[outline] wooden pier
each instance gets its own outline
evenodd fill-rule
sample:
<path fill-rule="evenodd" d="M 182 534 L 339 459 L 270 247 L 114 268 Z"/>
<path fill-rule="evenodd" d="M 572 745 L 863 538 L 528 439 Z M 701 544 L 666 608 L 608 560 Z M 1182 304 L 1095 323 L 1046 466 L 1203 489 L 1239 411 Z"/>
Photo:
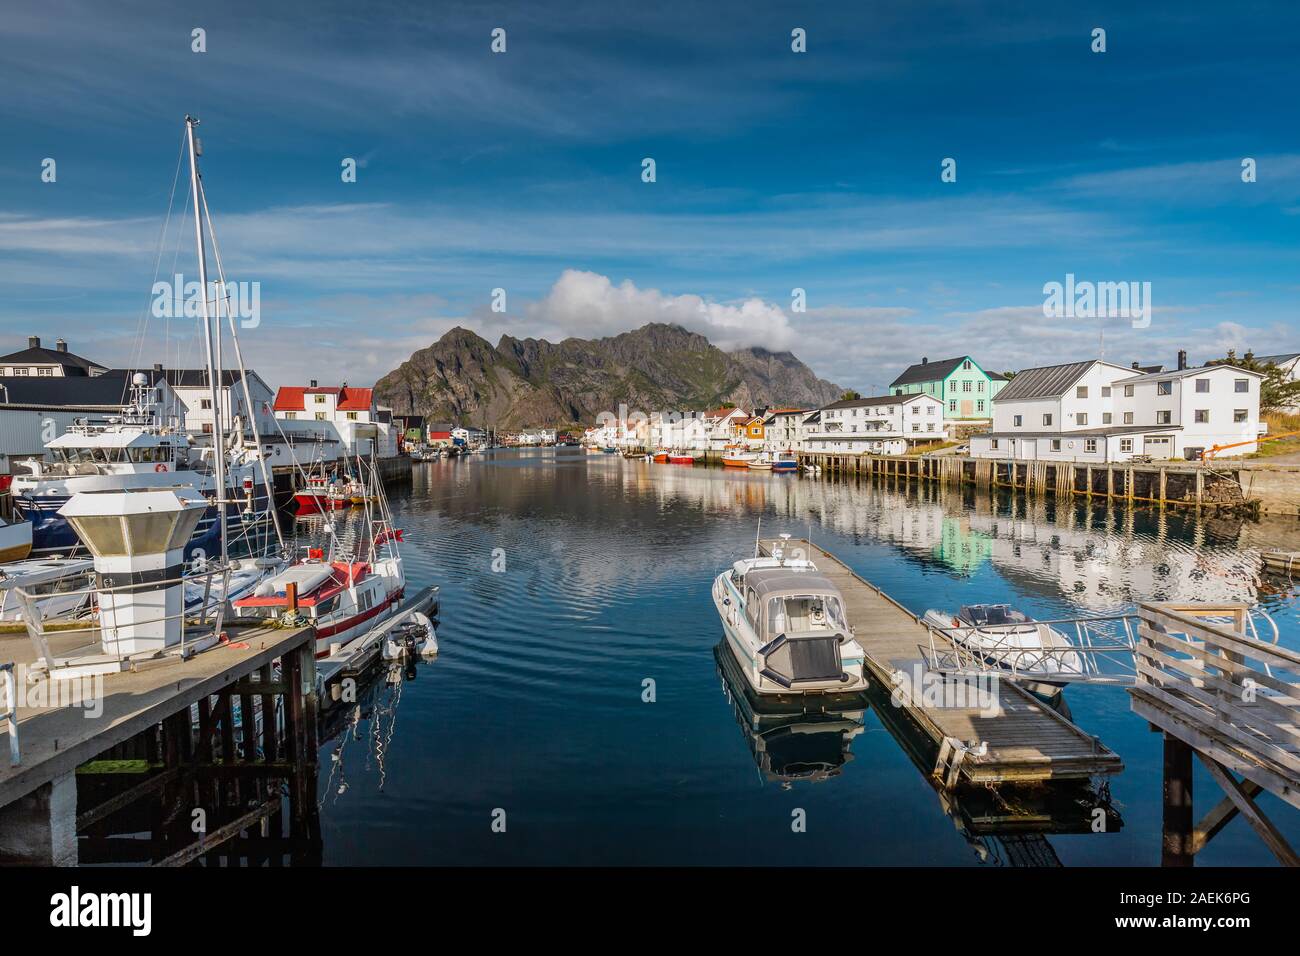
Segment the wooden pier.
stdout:
<path fill-rule="evenodd" d="M 948 788 L 964 782 L 978 785 L 1090 778 L 1119 772 L 1123 765 L 1118 755 L 1014 682 L 1006 680 L 967 681 L 930 674 L 925 680 L 934 682 L 929 688 L 917 686 L 917 676 L 925 672 L 922 650 L 932 642 L 930 630 L 912 613 L 821 547 L 793 539 L 784 544 L 786 555 L 806 554 L 839 589 L 845 598 L 847 618 L 865 652 L 865 664 L 875 682 L 891 690 L 891 701 L 902 710 L 938 750 L 934 773 Z M 769 556 L 782 541 L 761 540 L 760 552 Z M 932 702 L 929 692 L 939 686 L 939 703 Z M 936 643 L 947 642 L 941 635 L 933 636 Z"/>
<path fill-rule="evenodd" d="M 306 862 L 319 842 L 316 809 L 317 702 L 314 668 L 314 629 L 230 628 L 230 641 L 182 661 L 175 658 L 95 680 L 68 679 L 18 687 L 17 723 L 21 760 L 15 765 L 0 764 L 0 861 L 11 864 L 74 865 L 80 862 L 143 862 L 174 866 L 226 854 L 226 865 L 273 860 L 285 854 Z M 0 661 L 13 662 L 19 675 L 35 662 L 36 653 L 27 637 L 0 636 Z M 49 644 L 79 639 L 48 634 Z M 282 829 L 287 794 L 288 835 Z M 81 699 L 70 705 L 65 696 L 75 692 Z M 123 839 L 144 832 L 148 839 Z"/>

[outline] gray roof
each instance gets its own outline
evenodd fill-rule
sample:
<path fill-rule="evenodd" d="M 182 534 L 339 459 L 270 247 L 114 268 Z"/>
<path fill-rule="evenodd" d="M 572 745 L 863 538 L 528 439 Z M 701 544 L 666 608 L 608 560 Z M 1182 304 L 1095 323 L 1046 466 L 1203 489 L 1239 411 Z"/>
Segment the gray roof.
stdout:
<path fill-rule="evenodd" d="M 959 357 L 931 362 L 925 361 L 911 365 L 905 370 L 891 383 L 889 387 L 933 381 L 944 380 L 962 363 L 970 357 L 964 355 Z"/>
<path fill-rule="evenodd" d="M 90 368 L 106 368 L 104 366 L 67 351 L 59 351 L 37 346 L 28 348 L 0 356 L 0 362 L 12 365 L 30 365 L 53 364 L 63 365 L 65 369 L 74 370 L 73 374 L 87 374 Z"/>
<path fill-rule="evenodd" d="M 1115 381 L 1116 385 L 1127 385 L 1150 381 L 1165 380 L 1176 378 L 1182 378 L 1204 373 L 1218 369 L 1228 369 L 1241 374 L 1262 377 L 1262 373 L 1251 371 L 1227 364 L 1220 364 L 1180 369 L 1173 369 L 1166 371 L 1143 374 L 1137 374 Z"/>
<path fill-rule="evenodd" d="M 1096 359 L 1068 364 L 1027 369 L 1020 372 L 994 397 L 998 403 L 1020 400 L 1060 397 L 1095 364 Z"/>
<path fill-rule="evenodd" d="M 890 395 L 870 398 L 843 400 L 832 403 L 823 407 L 820 411 L 828 410 L 903 404 L 913 400 L 928 397 L 938 402 L 939 400 L 933 396 L 929 396 L 924 393 L 914 393 L 907 395 Z"/>
<path fill-rule="evenodd" d="M 129 385 L 125 379 L 111 376 L 95 376 L 73 375 L 69 376 L 29 376 L 5 377 L 0 384 L 0 402 L 15 405 L 30 405 L 46 407 L 87 407 L 120 409 L 128 400 Z"/>
<path fill-rule="evenodd" d="M 1255 360 L 1260 363 L 1280 365 L 1285 364 L 1300 357 L 1300 353 L 1287 353 L 1267 356 L 1256 356 Z"/>
<path fill-rule="evenodd" d="M 785 567 L 753 569 L 745 575 L 745 584 L 754 590 L 760 598 L 775 595 L 802 594 L 825 594 L 840 595 L 839 589 L 826 577 L 816 570 L 798 570 Z"/>

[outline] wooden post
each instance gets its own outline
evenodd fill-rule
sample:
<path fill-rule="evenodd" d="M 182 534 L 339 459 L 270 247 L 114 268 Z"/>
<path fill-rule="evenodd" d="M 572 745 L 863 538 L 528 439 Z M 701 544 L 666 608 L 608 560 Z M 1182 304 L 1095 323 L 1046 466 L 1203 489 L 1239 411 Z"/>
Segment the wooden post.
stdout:
<path fill-rule="evenodd" d="M 1191 867 L 1194 862 L 1193 833 L 1194 829 L 1192 767 L 1192 746 L 1165 732 L 1163 746 L 1163 813 L 1161 866 Z"/>

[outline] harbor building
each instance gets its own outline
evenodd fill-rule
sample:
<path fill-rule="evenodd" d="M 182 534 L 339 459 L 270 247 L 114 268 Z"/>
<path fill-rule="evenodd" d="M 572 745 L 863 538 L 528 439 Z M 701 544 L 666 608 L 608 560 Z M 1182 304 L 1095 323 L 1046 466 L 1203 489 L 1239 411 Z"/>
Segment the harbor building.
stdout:
<path fill-rule="evenodd" d="M 768 410 L 764 417 L 765 449 L 773 452 L 796 451 L 802 450 L 803 426 L 805 420 L 812 410 L 799 408 L 776 408 Z"/>
<path fill-rule="evenodd" d="M 42 347 L 40 336 L 29 336 L 27 349 L 0 356 L 0 377 L 94 377 L 108 372 L 108 368 L 70 352 L 66 341 L 59 337 L 53 350 Z"/>
<path fill-rule="evenodd" d="M 1185 352 L 1180 352 L 1177 367 L 1169 371 L 1137 372 L 1132 368 L 1096 360 L 1023 370 L 1002 390 L 995 405 L 992 430 L 970 437 L 971 457 L 1097 463 L 1127 461 L 1139 456 L 1160 460 L 1179 458 L 1195 460 L 1212 447 L 1232 445 L 1220 454 L 1237 457 L 1255 451 L 1260 432 L 1259 401 L 1261 374 L 1229 365 L 1188 367 Z"/>
<path fill-rule="evenodd" d="M 932 362 L 925 356 L 920 362 L 909 367 L 890 383 L 889 389 L 893 396 L 924 394 L 938 399 L 943 404 L 943 417 L 948 420 L 967 421 L 988 421 L 992 415 L 993 401 L 1007 382 L 1007 377 L 986 371 L 969 355 Z"/>
<path fill-rule="evenodd" d="M 275 397 L 274 412 L 281 428 L 292 437 L 313 437 L 327 442 L 331 439 L 340 443 L 346 454 L 367 456 L 372 452 L 381 459 L 397 455 L 398 433 L 393 423 L 392 410 L 375 405 L 373 389 L 348 386 L 319 386 L 315 379 L 307 386 L 281 386 Z"/>
<path fill-rule="evenodd" d="M 907 396 L 885 396 L 862 399 L 846 399 L 825 406 L 806 419 L 803 427 L 802 448 L 812 452 L 849 453 L 867 453 L 891 455 L 903 455 L 913 444 L 946 440 L 948 434 L 943 404 L 938 397 L 917 392 Z"/>

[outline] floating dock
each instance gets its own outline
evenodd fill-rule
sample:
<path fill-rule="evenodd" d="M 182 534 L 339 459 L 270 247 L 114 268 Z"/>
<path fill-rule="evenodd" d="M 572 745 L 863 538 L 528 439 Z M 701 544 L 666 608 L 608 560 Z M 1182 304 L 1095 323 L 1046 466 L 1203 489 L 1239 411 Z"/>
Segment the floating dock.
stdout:
<path fill-rule="evenodd" d="M 916 615 L 855 573 L 831 553 L 804 541 L 760 540 L 760 553 L 770 555 L 775 547 L 783 547 L 787 555 L 797 555 L 801 550 L 843 593 L 848 621 L 865 653 L 865 664 L 875 682 L 891 691 L 891 703 L 906 714 L 939 750 L 934 772 L 947 785 L 1021 783 L 1088 778 L 1120 772 L 1123 765 L 1117 754 L 1014 682 L 1005 679 L 976 681 L 926 674 L 923 648 L 948 642 L 941 634 L 932 635 Z M 940 697 L 938 704 L 931 699 L 936 688 Z M 917 686 L 917 676 L 923 676 L 924 686 Z"/>

